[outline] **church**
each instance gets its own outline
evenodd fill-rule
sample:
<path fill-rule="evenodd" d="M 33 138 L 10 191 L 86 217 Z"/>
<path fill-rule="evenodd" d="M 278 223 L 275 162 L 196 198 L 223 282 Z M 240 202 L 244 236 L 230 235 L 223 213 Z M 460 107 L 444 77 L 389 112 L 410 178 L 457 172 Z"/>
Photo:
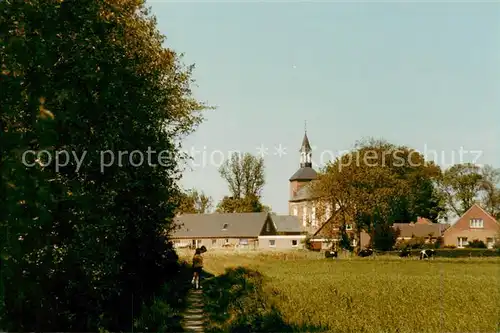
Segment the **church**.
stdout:
<path fill-rule="evenodd" d="M 307 131 L 305 131 L 300 150 L 300 162 L 299 169 L 293 174 L 289 180 L 289 185 L 290 189 L 288 205 L 289 215 L 297 216 L 301 222 L 304 229 L 311 235 L 315 233 L 324 223 L 331 214 L 331 207 L 327 208 L 324 216 L 319 216 L 313 195 L 310 188 L 311 183 L 317 179 L 317 172 L 313 169 L 312 162 L 312 149 L 307 135 Z"/>

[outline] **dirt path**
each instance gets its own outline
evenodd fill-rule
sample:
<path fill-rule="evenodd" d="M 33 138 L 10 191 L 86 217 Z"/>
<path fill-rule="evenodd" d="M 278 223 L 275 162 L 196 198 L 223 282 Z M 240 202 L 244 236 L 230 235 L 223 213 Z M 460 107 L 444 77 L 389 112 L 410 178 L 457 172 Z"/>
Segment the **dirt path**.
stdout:
<path fill-rule="evenodd" d="M 205 315 L 203 307 L 204 307 L 202 290 L 191 289 L 188 294 L 187 299 L 187 307 L 183 315 L 182 326 L 186 332 L 204 332 L 204 327 Z"/>

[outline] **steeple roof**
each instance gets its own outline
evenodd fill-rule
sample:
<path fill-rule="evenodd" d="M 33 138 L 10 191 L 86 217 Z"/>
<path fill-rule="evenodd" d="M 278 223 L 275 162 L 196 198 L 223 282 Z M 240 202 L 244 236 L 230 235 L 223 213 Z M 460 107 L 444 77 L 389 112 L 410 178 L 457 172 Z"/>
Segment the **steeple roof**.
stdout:
<path fill-rule="evenodd" d="M 305 131 L 300 152 L 310 152 L 312 151 L 307 134 Z"/>

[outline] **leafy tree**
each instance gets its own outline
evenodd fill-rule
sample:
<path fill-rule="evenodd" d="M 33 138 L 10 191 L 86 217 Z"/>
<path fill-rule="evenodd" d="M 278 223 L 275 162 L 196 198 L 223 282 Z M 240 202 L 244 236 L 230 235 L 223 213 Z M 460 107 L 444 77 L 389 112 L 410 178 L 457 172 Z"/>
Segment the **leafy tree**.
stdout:
<path fill-rule="evenodd" d="M 129 331 L 133 324 L 132 314 L 139 314 L 142 303 L 147 303 L 162 284 L 172 277 L 173 272 L 165 270 L 164 255 L 168 250 L 163 233 L 171 228 L 179 192 L 179 140 L 194 130 L 201 121 L 204 107 L 190 95 L 191 67 L 184 67 L 177 53 L 163 47 L 164 38 L 157 32 L 155 20 L 144 7 L 143 1 L 121 0 L 91 0 L 73 1 L 41 0 L 19 1 L 0 1 L 0 66 L 0 198 L 0 248 L 2 279 L 0 306 L 0 327 L 8 331 L 97 331 L 102 328 L 112 331 Z M 127 156 L 120 164 L 117 151 L 157 151 L 152 165 Z M 29 150 L 39 152 L 45 150 L 53 157 L 51 165 L 44 156 L 28 167 L 22 163 L 23 153 Z M 56 152 L 69 151 L 69 162 L 57 168 L 54 162 Z M 163 150 L 168 153 L 159 166 L 156 159 Z M 115 160 L 109 163 L 113 151 Z"/>
<path fill-rule="evenodd" d="M 258 212 L 262 212 L 267 211 L 265 206 L 262 205 L 259 198 L 253 195 L 251 195 L 241 198 L 237 198 L 225 196 L 219 203 L 217 207 L 217 212 L 222 213 L 235 213 Z"/>
<path fill-rule="evenodd" d="M 210 213 L 212 206 L 212 198 L 199 191 L 195 189 L 191 189 L 181 194 L 179 206 L 177 212 L 181 214 L 203 214 Z"/>
<path fill-rule="evenodd" d="M 444 171 L 442 176 L 438 183 L 446 200 L 446 203 L 449 209 L 456 215 L 460 216 L 472 206 L 478 198 L 485 184 L 483 174 L 482 176 L 480 167 L 470 163 L 466 163 L 464 164 L 457 164 Z"/>
<path fill-rule="evenodd" d="M 235 212 L 256 212 L 269 211 L 271 207 L 263 206 L 260 200 L 262 189 L 265 183 L 264 166 L 264 160 L 248 153 L 242 155 L 234 154 L 220 167 L 219 172 L 222 178 L 226 180 L 231 194 L 230 196 L 225 196 L 220 202 L 217 207 L 218 212 L 232 213 Z"/>
<path fill-rule="evenodd" d="M 483 181 L 482 186 L 482 202 L 484 207 L 487 212 L 498 219 L 500 219 L 500 169 L 496 169 L 489 165 L 485 165 L 481 170 L 482 177 Z"/>
<path fill-rule="evenodd" d="M 343 224 L 353 224 L 359 250 L 360 231 L 367 231 L 374 240 L 375 232 L 385 230 L 396 221 L 413 221 L 419 216 L 435 220 L 444 213 L 440 202 L 439 193 L 433 185 L 440 174 L 440 169 L 432 163 L 426 162 L 421 154 L 407 147 L 398 147 L 382 140 L 369 140 L 357 144 L 354 150 L 345 154 L 329 164 L 319 173 L 317 181 L 312 185 L 312 190 L 315 196 L 319 198 L 318 203 L 320 214 L 324 214 L 325 206 L 334 207 Z"/>
<path fill-rule="evenodd" d="M 260 197 L 262 189 L 265 184 L 264 165 L 263 159 L 252 155 L 249 152 L 242 155 L 238 154 L 234 154 L 220 167 L 219 172 L 222 178 L 227 181 L 232 198 L 241 198 L 249 196 Z"/>

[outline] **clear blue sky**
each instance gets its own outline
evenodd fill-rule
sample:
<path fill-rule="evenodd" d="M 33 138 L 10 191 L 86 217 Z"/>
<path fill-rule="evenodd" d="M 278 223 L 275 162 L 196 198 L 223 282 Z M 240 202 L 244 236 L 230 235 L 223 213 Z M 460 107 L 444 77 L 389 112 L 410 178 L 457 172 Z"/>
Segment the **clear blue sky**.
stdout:
<path fill-rule="evenodd" d="M 263 145 L 269 148 L 269 156 L 265 157 L 267 182 L 263 194 L 263 201 L 279 213 L 287 213 L 289 178 L 298 168 L 300 145 L 306 120 L 315 163 L 321 164 L 320 157 L 322 151 L 336 152 L 351 148 L 355 141 L 364 137 L 384 138 L 393 143 L 407 145 L 418 150 L 436 150 L 443 154 L 437 162 L 441 164 L 459 163 L 459 149 L 483 151 L 477 163 L 500 165 L 500 3 L 297 3 L 187 2 L 148 1 L 157 17 L 160 31 L 168 37 L 166 46 L 185 54 L 185 63 L 195 63 L 196 97 L 218 108 L 206 113 L 206 122 L 184 142 L 185 148 L 205 151 L 205 159 L 201 153 L 194 159 L 199 166 L 185 172 L 183 186 L 203 190 L 217 201 L 228 192 L 226 184 L 218 175 L 217 168 L 210 160 L 212 151 L 220 151 L 227 157 L 229 150 L 257 153 L 257 147 Z M 274 156 L 274 147 L 280 144 L 286 148 L 286 156 Z M 463 162 L 470 161 L 476 156 L 464 153 Z M 221 156 L 214 152 L 215 164 Z M 329 154 L 323 153 L 324 161 Z"/>

